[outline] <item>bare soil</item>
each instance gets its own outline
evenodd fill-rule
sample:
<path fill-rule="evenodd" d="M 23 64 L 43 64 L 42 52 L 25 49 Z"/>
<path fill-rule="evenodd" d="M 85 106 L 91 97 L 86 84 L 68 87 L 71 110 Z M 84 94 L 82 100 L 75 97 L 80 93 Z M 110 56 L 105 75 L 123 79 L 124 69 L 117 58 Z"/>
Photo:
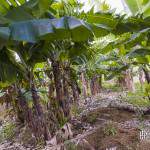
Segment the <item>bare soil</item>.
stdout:
<path fill-rule="evenodd" d="M 34 141 L 31 136 L 32 135 L 27 132 L 26 128 L 21 128 L 19 133 L 14 138 L 13 143 L 6 142 L 0 145 L 0 150 L 18 149 L 19 150 L 32 150 L 37 149 L 42 150 L 110 150 L 110 148 L 114 148 L 111 150 L 150 150 L 150 140 L 146 139 L 140 140 L 140 132 L 147 127 L 150 129 L 150 115 L 140 116 L 133 112 L 128 111 L 115 108 L 110 108 L 108 104 L 105 105 L 105 100 L 105 96 L 103 97 L 96 96 L 87 100 L 80 106 L 81 112 L 78 116 L 74 116 L 70 122 L 72 126 L 73 137 L 63 143 L 53 147 L 48 145 L 44 148 L 35 148 Z M 74 143 L 67 146 L 65 144 L 65 143 Z M 107 103 L 112 100 L 108 98 L 106 102 Z M 21 146 L 20 144 L 21 141 Z"/>

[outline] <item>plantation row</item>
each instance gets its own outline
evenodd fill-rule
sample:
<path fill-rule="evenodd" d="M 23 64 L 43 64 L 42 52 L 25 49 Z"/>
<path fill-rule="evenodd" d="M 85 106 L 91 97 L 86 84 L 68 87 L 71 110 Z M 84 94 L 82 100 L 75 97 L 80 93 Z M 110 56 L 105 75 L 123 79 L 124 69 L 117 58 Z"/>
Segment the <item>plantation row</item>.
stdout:
<path fill-rule="evenodd" d="M 2 0 L 0 6 L 0 88 L 2 95 L 0 98 L 0 102 L 5 103 L 10 103 L 14 110 L 19 121 L 29 127 L 37 139 L 41 138 L 45 141 L 50 139 L 61 126 L 71 119 L 71 115 L 70 110 L 72 105 L 78 105 L 78 100 L 82 95 L 85 99 L 89 93 L 93 95 L 100 93 L 102 89 L 102 81 L 112 79 L 117 76 L 120 87 L 133 91 L 133 87 L 131 71 L 134 67 L 138 67 L 144 74 L 148 85 L 150 81 L 150 17 L 148 17 L 147 12 L 143 15 L 137 15 L 128 17 L 125 15 L 117 15 L 113 12 L 107 10 L 94 13 L 92 8 L 89 12 L 80 11 L 83 5 L 75 1 L 59 2 L 44 0 L 31 0 L 27 2 L 23 0 L 18 0 L 19 3 Z M 146 91 L 149 97 L 149 84 Z M 87 89 L 90 84 L 90 93 Z"/>

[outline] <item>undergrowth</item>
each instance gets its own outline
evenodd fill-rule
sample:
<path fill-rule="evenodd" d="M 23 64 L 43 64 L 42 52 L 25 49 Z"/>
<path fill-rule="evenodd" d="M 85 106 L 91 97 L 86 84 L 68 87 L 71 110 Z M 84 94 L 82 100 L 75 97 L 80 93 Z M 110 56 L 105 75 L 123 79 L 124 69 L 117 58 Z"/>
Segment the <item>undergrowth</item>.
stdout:
<path fill-rule="evenodd" d="M 14 130 L 15 128 L 15 124 L 11 122 L 7 122 L 3 124 L 0 128 L 0 142 L 4 142 L 3 141 L 11 139 L 14 135 L 15 134 Z"/>
<path fill-rule="evenodd" d="M 112 136 L 116 135 L 118 131 L 117 130 L 116 126 L 111 122 L 110 122 L 105 126 L 104 130 L 104 134 L 107 136 Z"/>
<path fill-rule="evenodd" d="M 123 94 L 122 99 L 128 102 L 129 103 L 135 105 L 133 106 L 142 107 L 146 107 L 150 106 L 150 98 L 149 100 L 150 92 L 150 85 L 146 84 L 145 83 L 142 87 L 138 84 L 136 84 L 136 90 L 133 92 L 127 92 L 124 96 Z"/>

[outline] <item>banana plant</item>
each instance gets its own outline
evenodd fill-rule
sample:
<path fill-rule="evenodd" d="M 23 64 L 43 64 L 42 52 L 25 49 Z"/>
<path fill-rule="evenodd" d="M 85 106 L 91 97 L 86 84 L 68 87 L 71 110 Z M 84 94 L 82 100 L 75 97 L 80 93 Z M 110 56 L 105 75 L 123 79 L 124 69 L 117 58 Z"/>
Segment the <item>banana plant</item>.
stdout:
<path fill-rule="evenodd" d="M 0 52 L 0 65 L 2 70 L 0 73 L 0 79 L 1 83 L 5 83 L 9 82 L 12 83 L 16 82 L 17 86 L 17 92 L 20 98 L 20 104 L 25 111 L 24 113 L 31 114 L 26 119 L 34 133 L 38 136 L 44 136 L 45 140 L 48 140 L 49 134 L 43 114 L 43 110 L 41 106 L 39 95 L 37 91 L 37 86 L 35 77 L 34 66 L 40 62 L 47 62 L 51 68 L 53 73 L 52 78 L 54 80 L 56 93 L 56 98 L 59 102 L 56 108 L 62 107 L 63 111 L 58 113 L 68 116 L 68 106 L 69 92 L 68 82 L 70 78 L 71 71 L 67 69 L 78 63 L 80 64 L 83 59 L 90 59 L 91 53 L 87 50 L 86 46 L 90 45 L 95 37 L 102 37 L 107 35 L 111 32 L 117 36 L 120 35 L 117 40 L 112 35 L 112 40 L 106 43 L 101 49 L 101 51 L 106 48 L 111 50 L 119 48 L 124 55 L 128 54 L 128 58 L 135 58 L 135 54 L 142 50 L 131 51 L 131 48 L 136 48 L 136 41 L 144 38 L 146 42 L 149 38 L 147 34 L 149 31 L 149 21 L 143 18 L 135 17 L 126 18 L 123 16 L 116 16 L 111 13 L 94 13 L 90 10 L 87 14 L 83 13 L 76 15 L 76 18 L 72 16 L 75 11 L 71 11 L 69 15 L 68 8 L 64 9 L 65 4 L 63 7 L 63 12 L 56 12 L 59 10 L 58 5 L 54 5 L 53 1 L 41 0 L 31 0 L 27 2 L 20 0 L 18 4 L 13 2 L 9 3 L 3 0 L 0 6 L 0 45 L 1 43 Z M 22 87 L 26 90 L 30 91 L 31 97 L 33 101 L 33 107 L 31 110 L 26 103 L 26 96 L 24 96 L 24 91 L 21 91 Z M 112 70 L 115 71 L 117 67 L 120 73 L 127 65 L 119 65 L 119 60 L 116 67 L 107 69 L 105 67 L 102 71 L 108 71 Z M 125 47 L 130 45 L 130 49 L 125 52 L 120 48 L 122 45 L 123 40 Z M 95 72 L 100 72 L 100 63 L 98 63 L 94 69 Z M 122 36 L 121 41 L 119 41 L 121 34 L 127 34 Z M 10 79 L 10 71 L 13 72 Z M 61 120 L 62 115 L 58 115 Z M 142 33 L 137 34 L 138 30 Z M 150 50 L 146 46 L 147 51 Z M 140 42 L 139 42 L 139 44 L 145 44 Z M 54 11 L 56 7 L 57 11 Z M 130 32 L 132 33 L 125 33 Z"/>
<path fill-rule="evenodd" d="M 129 0 L 124 0 L 124 1 L 130 10 L 132 14 L 132 15 L 143 14 L 144 17 L 146 17 L 150 16 L 150 1 L 148 0 L 131 0 L 133 1 Z"/>
<path fill-rule="evenodd" d="M 29 46 L 24 46 L 20 44 L 18 44 L 13 49 L 8 47 L 5 49 L 1 50 L 1 57 L 5 56 L 5 60 L 4 62 L 4 58 L 1 59 L 0 65 L 4 66 L 3 65 L 3 63 L 6 62 L 5 64 L 5 68 L 3 67 L 1 71 L 1 73 L 2 83 L 8 83 L 8 85 L 7 86 L 12 84 L 14 85 L 14 89 L 16 92 L 17 96 L 15 99 L 16 105 L 22 113 L 19 114 L 19 119 L 21 114 L 22 116 L 23 121 L 25 121 L 31 129 L 31 130 L 37 138 L 40 138 L 40 136 L 45 140 L 47 140 L 50 136 L 46 123 L 44 119 L 43 109 L 42 109 L 39 95 L 37 91 L 36 83 L 35 79 L 34 70 L 33 72 L 34 63 L 35 62 L 31 63 L 30 56 L 26 57 L 24 56 L 28 54 L 25 52 L 24 54 L 25 48 L 28 52 L 27 47 L 31 50 L 32 48 L 33 50 L 33 45 Z M 33 103 L 33 107 L 30 107 L 28 102 L 27 93 L 30 93 L 31 95 L 30 97 Z M 18 51 L 21 47 L 22 52 Z M 10 77 L 9 72 L 11 72 L 11 76 Z M 35 130 L 37 126 L 37 130 L 35 132 Z M 10 70 L 9 66 L 10 67 L 12 68 Z M 35 124 L 36 122 L 36 126 L 35 128 Z M 43 128 L 42 126 L 44 126 L 44 130 Z M 36 49 L 37 51 L 37 46 Z"/>

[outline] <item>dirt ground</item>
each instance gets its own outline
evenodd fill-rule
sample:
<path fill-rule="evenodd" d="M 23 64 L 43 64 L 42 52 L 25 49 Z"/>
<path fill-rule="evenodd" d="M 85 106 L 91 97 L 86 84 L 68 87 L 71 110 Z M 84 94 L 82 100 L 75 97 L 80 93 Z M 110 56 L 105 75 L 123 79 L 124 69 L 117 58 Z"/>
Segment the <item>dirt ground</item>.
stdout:
<path fill-rule="evenodd" d="M 150 150 L 150 140 L 148 138 L 149 135 L 145 136 L 144 139 L 141 139 L 140 134 L 145 129 L 150 129 L 150 115 L 144 116 L 131 112 L 124 110 L 109 107 L 109 102 L 116 97 L 106 95 L 107 99 L 105 99 L 105 96 L 96 96 L 92 98 L 88 98 L 87 100 L 81 102 L 80 111 L 78 114 L 73 117 L 69 123 L 71 126 L 73 136 L 69 139 L 67 139 L 62 143 L 57 144 L 59 145 L 47 145 L 44 149 L 44 147 L 38 147 L 33 146 L 34 140 L 26 129 L 21 127 L 16 130 L 18 130 L 16 135 L 13 139 L 13 141 L 6 141 L 0 145 L 0 150 Z M 61 131 L 60 134 L 64 134 Z M 66 133 L 69 134 L 71 133 Z"/>
<path fill-rule="evenodd" d="M 140 124 L 140 120 L 139 122 L 134 113 L 124 111 L 110 108 L 102 108 L 89 113 L 87 116 L 83 116 L 81 121 L 89 123 L 93 127 L 93 132 L 85 137 L 85 138 L 92 147 L 96 150 L 104 150 L 108 149 L 113 148 L 117 150 L 149 150 L 150 145 L 150 141 L 143 140 L 140 140 L 140 131 L 141 133 Z M 136 118 L 137 120 L 137 124 L 135 126 L 134 121 Z M 86 147 L 82 148 L 80 149 L 86 150 Z M 95 127 L 97 128 L 95 130 L 94 127 Z"/>

